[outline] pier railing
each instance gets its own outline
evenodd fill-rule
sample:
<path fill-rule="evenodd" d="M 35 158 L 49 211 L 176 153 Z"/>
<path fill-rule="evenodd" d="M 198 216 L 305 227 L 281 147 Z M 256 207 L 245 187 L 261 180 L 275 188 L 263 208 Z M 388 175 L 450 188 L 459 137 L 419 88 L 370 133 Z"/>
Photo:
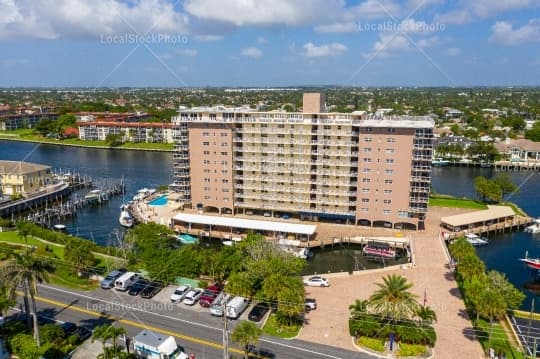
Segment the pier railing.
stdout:
<path fill-rule="evenodd" d="M 459 231 L 455 232 L 449 232 L 443 228 L 442 230 L 444 233 L 444 239 L 451 240 L 465 236 L 467 234 L 479 234 L 502 233 L 509 231 L 518 230 L 523 228 L 528 225 L 532 224 L 535 220 L 533 218 L 529 217 L 516 216 L 514 219 L 503 222 L 493 224 Z"/>

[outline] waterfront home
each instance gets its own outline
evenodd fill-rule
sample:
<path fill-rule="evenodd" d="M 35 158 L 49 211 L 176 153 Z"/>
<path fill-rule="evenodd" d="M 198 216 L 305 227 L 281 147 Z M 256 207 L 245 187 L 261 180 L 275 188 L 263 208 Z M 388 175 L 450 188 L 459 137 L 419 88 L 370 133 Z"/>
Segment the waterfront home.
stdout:
<path fill-rule="evenodd" d="M 27 196 L 41 190 L 46 186 L 53 183 L 53 179 L 50 166 L 17 161 L 8 161 L 0 160 L 0 190 L 2 195 L 12 196 L 15 195 Z"/>
<path fill-rule="evenodd" d="M 504 154 L 508 156 L 510 161 L 516 162 L 535 161 L 540 161 L 540 142 L 535 142 L 525 139 L 512 139 L 508 138 L 503 142 L 499 142 L 494 144 L 499 153 Z"/>

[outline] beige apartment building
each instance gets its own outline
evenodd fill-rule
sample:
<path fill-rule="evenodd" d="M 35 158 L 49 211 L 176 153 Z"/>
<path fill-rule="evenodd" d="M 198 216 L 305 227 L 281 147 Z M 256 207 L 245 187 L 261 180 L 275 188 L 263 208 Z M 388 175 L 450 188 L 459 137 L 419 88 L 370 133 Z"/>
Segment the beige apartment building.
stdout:
<path fill-rule="evenodd" d="M 52 184 L 53 180 L 51 169 L 49 166 L 25 162 L 13 161 L 6 161 L 2 160 L 0 163 L 0 190 L 2 195 L 8 196 L 19 195 L 26 196 L 39 191 L 48 185 Z"/>
<path fill-rule="evenodd" d="M 247 108 L 207 107 L 182 108 L 173 120 L 175 127 L 174 184 L 170 187 L 180 194 L 184 204 L 205 212 L 261 215 L 268 217 L 295 217 L 303 220 L 339 222 L 358 225 L 416 229 L 422 227 L 426 214 L 431 178 L 432 141 L 434 121 L 426 116 L 376 116 L 363 113 L 326 113 L 323 94 L 304 94 L 303 113 L 260 112 Z"/>

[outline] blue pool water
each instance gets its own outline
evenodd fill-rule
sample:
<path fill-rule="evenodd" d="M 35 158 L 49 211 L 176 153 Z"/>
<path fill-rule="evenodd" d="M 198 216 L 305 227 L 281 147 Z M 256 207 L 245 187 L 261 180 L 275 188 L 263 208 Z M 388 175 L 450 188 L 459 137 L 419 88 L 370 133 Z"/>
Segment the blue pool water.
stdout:
<path fill-rule="evenodd" d="M 185 233 L 177 236 L 178 239 L 184 244 L 193 244 L 198 242 L 198 238 Z"/>
<path fill-rule="evenodd" d="M 168 200 L 167 196 L 165 195 L 163 195 L 149 202 L 148 205 L 155 206 L 162 206 L 167 204 Z"/>

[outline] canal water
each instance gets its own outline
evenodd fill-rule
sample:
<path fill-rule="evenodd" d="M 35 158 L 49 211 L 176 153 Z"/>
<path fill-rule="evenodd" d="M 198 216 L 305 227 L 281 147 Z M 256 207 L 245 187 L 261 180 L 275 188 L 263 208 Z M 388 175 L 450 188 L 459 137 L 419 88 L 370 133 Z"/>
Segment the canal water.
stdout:
<path fill-rule="evenodd" d="M 109 183 L 118 183 L 123 179 L 126 185 L 126 200 L 132 198 L 140 188 L 171 184 L 173 179 L 171 169 L 172 153 L 94 149 L 5 141 L 0 141 L 0 159 L 34 162 L 85 174 Z M 478 249 L 478 254 L 485 262 L 488 269 L 494 269 L 505 273 L 514 284 L 521 288 L 530 279 L 530 272 L 517 260 L 525 255 L 525 250 L 533 257 L 540 257 L 540 235 L 532 235 L 521 232 L 515 232 L 490 236 L 490 245 Z M 100 244 L 112 244 L 117 236 L 122 234 L 122 229 L 118 223 L 119 208 L 123 201 L 122 197 L 114 197 L 106 205 L 89 207 L 80 210 L 77 216 L 65 223 L 69 232 L 95 241 Z M 320 273 L 379 267 L 382 263 L 365 261 L 358 246 L 349 246 L 316 249 L 314 256 L 305 272 Z M 489 168 L 438 167 L 433 169 L 433 188 L 435 192 L 449 194 L 461 197 L 474 197 L 473 179 L 480 175 L 490 177 L 496 173 Z M 510 172 L 510 176 L 520 187 L 520 192 L 508 199 L 516 203 L 531 216 L 540 216 L 540 175 L 529 172 Z M 529 293 L 523 308 L 528 309 L 533 294 Z"/>

